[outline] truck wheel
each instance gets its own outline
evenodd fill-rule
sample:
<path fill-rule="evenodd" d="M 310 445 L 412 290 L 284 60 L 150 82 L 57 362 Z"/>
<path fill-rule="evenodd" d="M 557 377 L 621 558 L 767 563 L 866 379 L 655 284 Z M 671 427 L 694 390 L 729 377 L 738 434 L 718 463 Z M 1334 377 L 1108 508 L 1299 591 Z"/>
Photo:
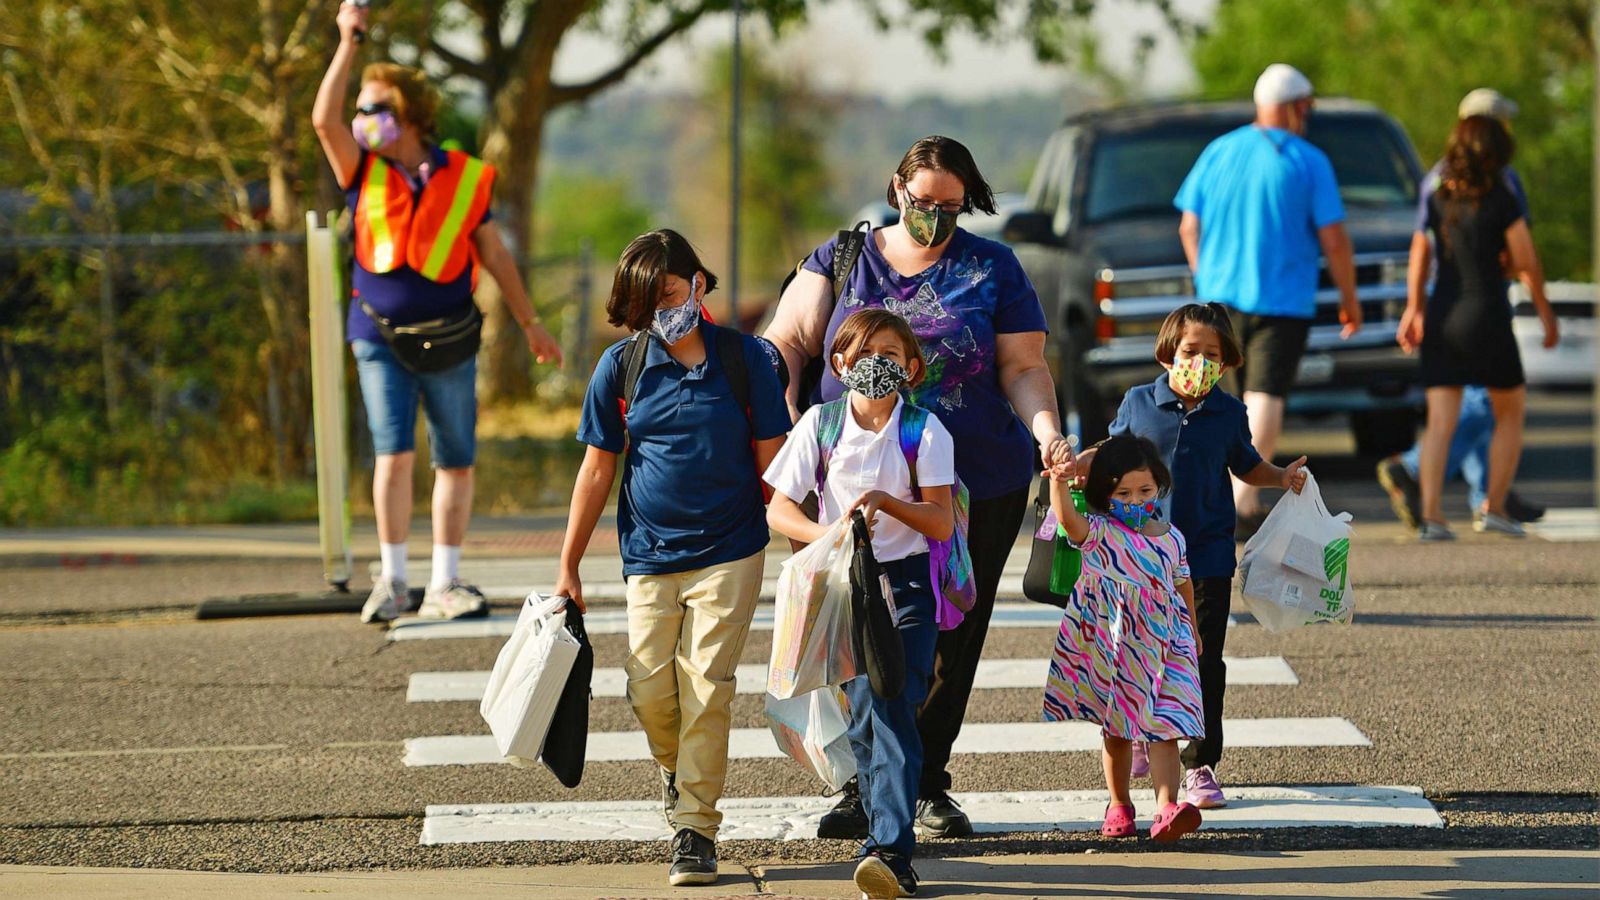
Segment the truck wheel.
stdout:
<path fill-rule="evenodd" d="M 1419 411 L 1408 408 L 1394 408 L 1354 412 L 1350 413 L 1350 424 L 1358 455 L 1371 459 L 1380 459 L 1409 449 L 1415 441 L 1421 418 Z"/>

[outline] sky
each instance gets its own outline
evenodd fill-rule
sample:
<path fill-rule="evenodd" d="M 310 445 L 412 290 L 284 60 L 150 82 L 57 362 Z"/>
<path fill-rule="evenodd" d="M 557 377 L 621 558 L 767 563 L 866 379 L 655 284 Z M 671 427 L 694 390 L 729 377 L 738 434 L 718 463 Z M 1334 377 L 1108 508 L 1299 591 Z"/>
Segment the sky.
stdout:
<path fill-rule="evenodd" d="M 1018 91 L 1056 91 L 1073 77 L 1065 68 L 1037 64 L 1026 42 L 1018 40 L 986 43 L 962 34 L 948 40 L 948 60 L 940 61 L 913 32 L 881 34 L 857 4 L 844 0 L 832 0 L 814 8 L 805 27 L 786 34 L 774 51 L 780 64 L 808 67 L 816 88 L 876 94 L 894 100 L 935 92 L 962 101 Z M 1162 40 L 1151 56 L 1141 87 L 1144 95 L 1157 97 L 1185 91 L 1193 84 L 1193 68 L 1151 4 L 1134 0 L 1099 0 L 1091 24 L 1108 66 L 1123 76 L 1131 75 L 1133 49 L 1141 33 L 1157 33 Z M 695 56 L 730 41 L 731 16 L 713 16 L 659 52 L 631 76 L 627 84 L 671 89 L 690 87 L 698 73 Z M 563 43 L 556 62 L 557 81 L 578 81 L 603 70 L 619 56 L 619 49 L 604 39 L 588 34 L 571 34 Z M 1209 21 L 1217 0 L 1174 0 L 1178 13 L 1191 21 Z M 748 22 L 747 40 L 768 32 L 764 24 Z"/>

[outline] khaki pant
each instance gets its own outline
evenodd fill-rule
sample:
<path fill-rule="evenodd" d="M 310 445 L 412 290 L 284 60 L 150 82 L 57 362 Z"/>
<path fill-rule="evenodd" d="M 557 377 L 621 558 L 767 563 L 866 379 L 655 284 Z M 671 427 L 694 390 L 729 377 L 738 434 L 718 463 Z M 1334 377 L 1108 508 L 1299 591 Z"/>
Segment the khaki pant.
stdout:
<path fill-rule="evenodd" d="M 653 757 L 664 770 L 676 773 L 677 807 L 669 816 L 673 829 L 690 828 L 713 840 L 723 815 L 716 809 L 726 778 L 731 703 L 735 695 L 735 675 L 757 603 L 764 571 L 764 550 L 744 559 L 686 572 L 664 575 L 637 575 L 628 577 L 627 598 L 630 654 L 626 664 L 628 698 L 647 737 Z"/>

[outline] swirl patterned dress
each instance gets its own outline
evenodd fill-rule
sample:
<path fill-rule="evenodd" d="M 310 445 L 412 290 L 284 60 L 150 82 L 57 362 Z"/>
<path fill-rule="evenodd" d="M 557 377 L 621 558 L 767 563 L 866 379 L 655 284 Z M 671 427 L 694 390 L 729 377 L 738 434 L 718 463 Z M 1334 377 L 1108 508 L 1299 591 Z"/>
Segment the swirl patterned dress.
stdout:
<path fill-rule="evenodd" d="M 1082 720 L 1097 723 L 1108 736 L 1153 742 L 1204 736 L 1203 711 L 1193 629 L 1177 585 L 1189 580 L 1184 538 L 1176 528 L 1159 537 L 1148 537 L 1104 516 L 1091 514 L 1089 533 L 1079 548 L 1083 556 L 1082 572 L 1066 608 L 1054 651 L 1044 695 L 1044 721 Z"/>

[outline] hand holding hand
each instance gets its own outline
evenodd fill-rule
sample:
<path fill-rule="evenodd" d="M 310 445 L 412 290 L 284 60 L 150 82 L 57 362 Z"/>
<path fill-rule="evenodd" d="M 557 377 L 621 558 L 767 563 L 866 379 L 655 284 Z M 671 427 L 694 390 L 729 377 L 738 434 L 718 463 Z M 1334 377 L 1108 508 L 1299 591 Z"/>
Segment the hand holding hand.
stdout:
<path fill-rule="evenodd" d="M 1286 490 L 1292 490 L 1297 494 L 1302 491 L 1306 483 L 1308 475 L 1304 468 L 1307 462 L 1307 457 L 1302 456 L 1284 469 L 1282 487 Z"/>
<path fill-rule="evenodd" d="M 1048 477 L 1054 481 L 1070 483 L 1076 479 L 1079 471 L 1076 463 L 1069 450 L 1059 461 L 1048 465 L 1041 474 Z"/>
<path fill-rule="evenodd" d="M 1046 467 L 1052 467 L 1065 459 L 1071 459 L 1074 445 L 1073 439 L 1057 434 L 1040 443 L 1041 459 Z"/>

